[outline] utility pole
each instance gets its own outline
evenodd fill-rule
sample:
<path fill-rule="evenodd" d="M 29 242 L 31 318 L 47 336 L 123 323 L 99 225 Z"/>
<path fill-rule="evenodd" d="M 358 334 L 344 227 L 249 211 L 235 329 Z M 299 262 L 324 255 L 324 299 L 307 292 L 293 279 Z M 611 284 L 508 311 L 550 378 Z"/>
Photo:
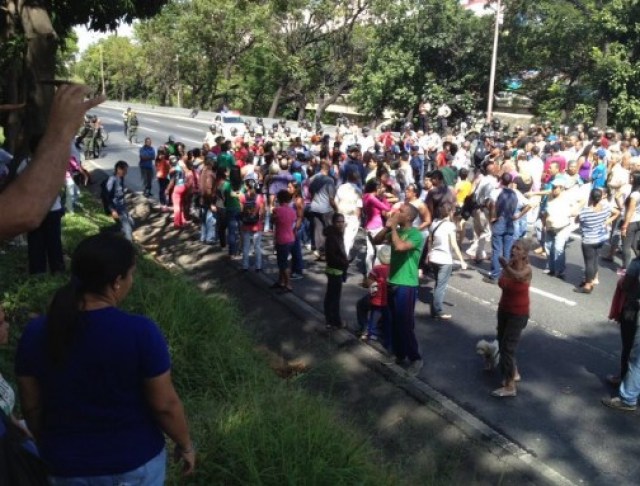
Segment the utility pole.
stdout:
<path fill-rule="evenodd" d="M 493 47 L 491 66 L 487 109 L 486 118 L 487 123 L 491 123 L 493 115 L 493 109 L 494 93 L 497 61 L 499 32 L 499 27 L 502 22 L 502 9 L 501 0 L 496 0 L 496 6 L 495 4 L 496 14 Z"/>
<path fill-rule="evenodd" d="M 102 95 L 106 95 L 105 81 L 104 70 L 103 48 L 103 47 L 102 43 L 99 45 L 100 59 L 101 78 L 102 90 Z"/>
<path fill-rule="evenodd" d="M 182 85 L 180 77 L 180 57 L 178 54 L 176 57 L 177 77 L 178 83 L 177 96 L 177 100 L 178 108 L 182 108 Z"/>

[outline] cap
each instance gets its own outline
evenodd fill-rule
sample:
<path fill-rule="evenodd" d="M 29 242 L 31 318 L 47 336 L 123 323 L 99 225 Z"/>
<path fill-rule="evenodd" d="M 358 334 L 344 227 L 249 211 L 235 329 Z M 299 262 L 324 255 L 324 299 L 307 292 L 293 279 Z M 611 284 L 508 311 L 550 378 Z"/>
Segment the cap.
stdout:
<path fill-rule="evenodd" d="M 388 264 L 390 263 L 391 255 L 391 247 L 388 245 L 384 245 L 379 248 L 379 249 L 377 253 L 378 260 L 383 264 Z"/>
<path fill-rule="evenodd" d="M 254 174 L 253 172 L 246 175 L 245 175 L 244 179 L 245 183 L 247 181 L 257 181 L 257 177 L 255 173 Z"/>
<path fill-rule="evenodd" d="M 567 184 L 567 179 L 566 181 L 565 177 L 560 177 L 556 176 L 551 183 L 552 187 L 560 187 L 565 188 Z"/>
<path fill-rule="evenodd" d="M 605 149 L 603 148 L 601 148 L 597 150 L 596 154 L 599 158 L 603 159 L 606 158 L 607 153 Z"/>

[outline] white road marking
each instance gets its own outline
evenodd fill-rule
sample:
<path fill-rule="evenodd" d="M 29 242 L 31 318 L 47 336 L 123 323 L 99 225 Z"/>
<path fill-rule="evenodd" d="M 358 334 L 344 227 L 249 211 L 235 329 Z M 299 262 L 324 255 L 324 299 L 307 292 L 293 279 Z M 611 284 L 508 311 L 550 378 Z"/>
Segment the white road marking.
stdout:
<path fill-rule="evenodd" d="M 175 125 L 180 128 L 181 128 L 193 131 L 201 132 L 203 131 L 202 128 L 198 128 L 186 126 L 179 124 Z"/>
<path fill-rule="evenodd" d="M 157 130 L 146 127 L 142 129 L 145 131 L 149 131 L 155 133 L 159 133 L 159 131 Z"/>
<path fill-rule="evenodd" d="M 576 302 L 553 294 L 533 287 L 529 287 L 531 292 L 548 298 L 567 305 L 572 307 L 577 305 Z"/>
<path fill-rule="evenodd" d="M 180 140 L 177 141 L 185 141 L 198 144 L 200 144 L 203 142 L 200 140 L 195 140 L 187 138 L 182 137 L 178 137 Z"/>

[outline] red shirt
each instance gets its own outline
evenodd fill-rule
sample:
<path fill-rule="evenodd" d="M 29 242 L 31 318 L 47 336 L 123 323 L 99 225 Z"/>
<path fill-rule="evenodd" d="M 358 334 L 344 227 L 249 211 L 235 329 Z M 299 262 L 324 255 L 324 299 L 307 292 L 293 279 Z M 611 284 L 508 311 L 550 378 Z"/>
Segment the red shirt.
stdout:
<path fill-rule="evenodd" d="M 379 264 L 373 268 L 368 277 L 377 283 L 377 292 L 371 296 L 370 303 L 372 305 L 384 307 L 387 306 L 388 300 L 388 292 L 387 283 L 390 267 L 388 264 Z"/>
<path fill-rule="evenodd" d="M 520 316 L 528 316 L 530 308 L 529 289 L 529 282 L 523 282 L 514 280 L 501 275 L 498 282 L 499 285 L 502 290 L 502 294 L 497 308 L 501 311 Z"/>
<path fill-rule="evenodd" d="M 259 219 L 257 223 L 252 225 L 250 224 L 242 224 L 241 229 L 245 231 L 258 232 L 263 231 L 264 225 L 264 218 L 263 214 L 264 202 L 264 196 L 259 194 L 254 194 L 256 207 L 260 214 Z M 242 193 L 240 197 L 240 203 L 244 206 L 246 199 L 246 193 Z"/>

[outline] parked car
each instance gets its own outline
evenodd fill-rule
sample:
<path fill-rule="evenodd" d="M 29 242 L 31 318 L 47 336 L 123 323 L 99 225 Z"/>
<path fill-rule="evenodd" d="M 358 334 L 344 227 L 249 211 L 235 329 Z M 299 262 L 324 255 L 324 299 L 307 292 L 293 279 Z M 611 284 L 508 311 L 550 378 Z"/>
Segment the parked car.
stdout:
<path fill-rule="evenodd" d="M 224 136 L 226 139 L 230 139 L 236 136 L 243 136 L 246 130 L 245 120 L 240 115 L 231 113 L 219 113 L 214 116 L 213 124 L 216 126 L 217 132 Z"/>

